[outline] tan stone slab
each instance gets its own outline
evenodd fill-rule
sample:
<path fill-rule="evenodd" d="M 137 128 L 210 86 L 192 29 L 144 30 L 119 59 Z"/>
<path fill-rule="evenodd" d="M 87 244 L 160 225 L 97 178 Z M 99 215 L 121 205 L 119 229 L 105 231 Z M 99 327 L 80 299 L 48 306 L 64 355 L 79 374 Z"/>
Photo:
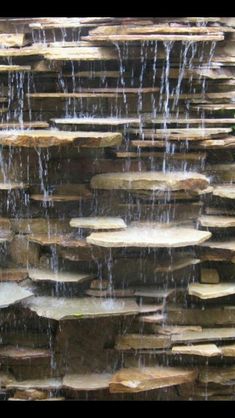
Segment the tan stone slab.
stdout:
<path fill-rule="evenodd" d="M 200 259 L 198 259 L 194 258 L 186 253 L 185 254 L 181 252 L 180 254 L 173 255 L 173 256 L 167 259 L 166 257 L 162 257 L 162 259 L 157 259 L 156 264 L 158 265 L 157 266 L 154 270 L 155 274 L 157 272 L 171 272 L 179 270 L 187 267 L 193 265 L 200 263 Z"/>
<path fill-rule="evenodd" d="M 10 305 L 17 303 L 26 299 L 33 295 L 34 294 L 30 291 L 25 289 L 17 284 L 13 282 L 14 283 L 0 283 L 0 308 L 5 308 L 9 306 Z"/>
<path fill-rule="evenodd" d="M 222 139 L 223 138 L 216 140 L 210 140 L 200 141 L 193 143 L 190 144 L 190 148 L 193 149 L 234 149 L 235 147 L 235 141 L 234 136 L 229 136 L 229 137 Z"/>
<path fill-rule="evenodd" d="M 235 339 L 235 332 L 234 328 L 205 328 L 198 332 L 194 331 L 189 331 L 179 335 L 176 334 L 171 336 L 171 342 L 174 343 L 200 342 L 215 341 Z"/>
<path fill-rule="evenodd" d="M 112 377 L 112 375 L 107 373 L 92 373 L 90 374 L 68 374 L 64 376 L 63 381 L 63 388 L 70 389 L 78 391 L 84 391 L 103 390 L 108 388 Z"/>
<path fill-rule="evenodd" d="M 102 217 L 85 217 L 75 218 L 71 219 L 70 224 L 71 227 L 80 228 L 85 228 L 97 230 L 101 230 L 105 229 L 109 230 L 114 229 L 125 229 L 127 226 L 123 219 L 116 217 L 104 217 L 100 216 Z"/>
<path fill-rule="evenodd" d="M 234 110 L 235 108 L 235 104 L 229 103 L 219 104 L 213 103 L 215 104 L 204 104 L 194 105 L 193 104 L 192 109 L 202 109 L 212 111 L 230 110 Z"/>
<path fill-rule="evenodd" d="M 223 241 L 214 240 L 212 241 L 209 240 L 208 243 L 204 243 L 199 245 L 198 248 L 198 254 L 203 261 L 229 261 L 233 263 L 235 262 L 235 242 L 234 240 L 230 238 L 229 240 Z"/>
<path fill-rule="evenodd" d="M 46 202 L 55 202 L 53 203 L 60 202 L 70 202 L 84 200 L 91 199 L 91 195 L 88 191 L 87 195 L 69 195 L 63 194 L 65 195 L 60 194 L 46 195 L 38 194 L 34 194 L 30 195 L 30 199 L 35 201 Z"/>
<path fill-rule="evenodd" d="M 216 269 L 202 268 L 201 269 L 200 281 L 201 283 L 214 284 L 218 284 L 220 281 L 220 279 L 218 271 Z"/>
<path fill-rule="evenodd" d="M 91 187 L 95 189 L 112 190 L 124 189 L 129 190 L 151 190 L 168 191 L 201 189 L 205 189 L 209 185 L 209 180 L 202 174 L 191 172 L 179 172 L 181 171 L 163 173 L 159 171 L 151 171 L 147 172 L 142 172 L 108 173 L 96 175 L 91 180 Z"/>
<path fill-rule="evenodd" d="M 227 384 L 231 384 L 234 382 L 235 378 L 235 366 L 228 366 L 226 367 L 210 367 L 200 370 L 199 376 L 199 380 L 200 382 L 205 384 L 212 383 Z"/>
<path fill-rule="evenodd" d="M 208 232 L 195 230 L 190 228 L 165 228 L 129 227 L 124 231 L 106 232 L 95 232 L 86 238 L 87 243 L 104 247 L 134 247 L 165 248 L 182 247 L 196 245 L 210 238 L 211 234 Z"/>
<path fill-rule="evenodd" d="M 161 118 L 154 118 L 146 122 L 147 124 L 147 122 L 155 124 L 161 124 L 165 123 L 170 124 L 177 124 L 204 125 L 210 125 L 211 124 L 216 125 L 218 124 L 223 125 L 230 124 L 234 124 L 234 118 L 171 118 L 167 119 Z"/>
<path fill-rule="evenodd" d="M 31 70 L 31 66 L 25 65 L 0 65 L 0 73 L 17 72 L 30 72 Z"/>
<path fill-rule="evenodd" d="M 106 88 L 94 88 L 90 89 L 80 88 L 79 92 L 67 93 L 27 93 L 26 96 L 33 99 L 52 98 L 60 98 L 64 99 L 69 98 L 90 97 L 94 96 L 95 97 L 99 97 L 98 95 L 102 95 L 100 97 L 107 95 L 111 94 L 110 98 L 111 97 L 116 97 L 117 95 L 130 94 L 144 94 L 155 93 L 159 91 L 159 87 L 140 87 L 142 88 L 126 87 L 120 88 L 116 87 L 112 88 L 104 87 Z M 115 121 L 115 118 L 110 118 L 109 121 Z M 94 120 L 92 117 L 87 120 Z M 136 118 L 133 120 L 136 122 Z M 82 117 L 80 120 L 82 121 Z M 74 119 L 77 120 L 79 119 Z"/>
<path fill-rule="evenodd" d="M 200 345 L 179 346 L 174 346 L 172 349 L 172 353 L 182 355 L 189 355 L 193 356 L 193 355 L 205 357 L 211 357 L 220 356 L 221 354 L 221 350 L 214 344 L 202 344 Z"/>
<path fill-rule="evenodd" d="M 219 185 L 214 185 L 213 192 L 213 196 L 230 199 L 235 199 L 235 185 L 233 184 L 223 184 Z"/>
<path fill-rule="evenodd" d="M 100 35 L 117 35 L 140 34 L 152 34 L 157 33 L 155 34 L 165 33 L 169 34 L 171 33 L 175 34 L 180 33 L 188 33 L 192 34 L 197 33 L 209 34 L 216 33 L 221 33 L 223 30 L 223 28 L 219 26 L 218 27 L 198 26 L 185 26 L 175 25 L 171 26 L 167 23 L 160 25 L 162 24 L 136 25 L 138 24 L 132 25 L 113 25 L 111 26 L 107 25 L 99 26 L 89 31 L 89 36 Z"/>
<path fill-rule="evenodd" d="M 62 379 L 58 378 L 46 378 L 44 379 L 36 379 L 20 381 L 16 381 L 12 383 L 7 384 L 6 387 L 9 389 L 17 389 L 21 390 L 28 389 L 36 389 L 49 390 L 47 391 L 54 390 L 58 390 L 62 388 Z"/>
<path fill-rule="evenodd" d="M 60 283 L 58 282 L 65 283 L 82 283 L 93 279 L 95 275 L 84 273 L 62 272 L 63 271 L 57 272 L 53 272 L 49 270 L 37 269 L 31 269 L 28 271 L 28 275 L 31 280 L 37 282 L 53 282 Z"/>
<path fill-rule="evenodd" d="M 13 268 L 9 269 L 0 269 L 0 282 L 20 282 L 27 278 L 28 276 L 27 270 L 23 268 Z"/>
<path fill-rule="evenodd" d="M 99 317 L 104 317 L 128 315 L 135 315 L 139 313 L 139 308 L 135 301 L 130 299 L 119 299 L 118 301 L 114 299 L 108 298 L 104 300 L 102 299 L 88 297 L 76 298 L 56 298 L 48 296 L 44 296 L 40 297 L 35 297 L 28 301 L 24 302 L 24 307 L 28 308 L 39 316 L 46 318 L 57 320 L 94 318 Z"/>
<path fill-rule="evenodd" d="M 114 48 L 106 47 L 91 46 L 85 47 L 79 47 L 63 48 L 65 47 L 51 48 L 46 46 L 37 46 L 37 44 L 28 47 L 20 48 L 2 48 L 0 51 L 0 57 L 29 57 L 38 56 L 43 58 L 47 60 L 68 61 L 91 61 L 116 60 L 118 57 L 118 53 Z"/>
<path fill-rule="evenodd" d="M 188 332 L 200 332 L 202 331 L 202 327 L 200 326 L 195 326 L 191 325 L 187 326 L 172 326 L 164 325 L 166 326 L 154 328 L 156 329 L 155 330 L 158 334 L 167 335 L 181 335 Z"/>
<path fill-rule="evenodd" d="M 103 290 L 91 289 L 87 289 L 85 293 L 86 295 L 96 297 L 102 297 L 106 298 L 107 297 L 119 298 L 134 297 L 135 295 L 135 293 L 134 289 L 113 289 Z"/>
<path fill-rule="evenodd" d="M 170 338 L 165 336 L 148 335 L 140 334 L 125 334 L 127 335 L 119 336 L 116 338 L 115 349 L 124 351 L 127 350 L 150 349 L 156 349 L 169 347 L 171 343 L 170 342 Z"/>
<path fill-rule="evenodd" d="M 72 132 L 68 131 L 48 130 L 25 130 L 27 131 L 20 130 L 16 130 L 10 131 L 6 130 L 0 132 L 0 144 L 8 146 L 31 147 L 47 147 L 52 146 L 67 145 L 76 141 L 78 141 L 80 145 L 95 146 L 102 147 L 109 146 L 120 145 L 122 140 L 122 136 L 120 133 L 98 132 Z"/>
<path fill-rule="evenodd" d="M 204 300 L 208 299 L 212 299 L 226 296 L 235 294 L 235 284 L 229 283 L 210 284 L 194 283 L 190 283 L 188 287 L 188 291 L 189 295 L 192 295 Z"/>
<path fill-rule="evenodd" d="M 158 314 L 148 315 L 144 316 L 140 316 L 138 319 L 139 322 L 145 323 L 156 324 L 161 323 L 166 319 L 166 315 L 160 313 Z"/>
<path fill-rule="evenodd" d="M 222 354 L 225 357 L 235 357 L 235 344 L 230 344 L 232 345 L 224 345 L 220 347 Z"/>
<path fill-rule="evenodd" d="M 147 34 L 141 35 L 143 34 L 113 35 L 98 35 L 82 37 L 83 40 L 93 41 L 116 42 L 125 42 L 148 41 L 191 41 L 195 42 L 214 41 L 222 41 L 224 38 L 223 32 L 219 33 L 213 34 L 194 35 L 190 35 L 160 34 Z"/>
<path fill-rule="evenodd" d="M 2 130 L 9 129 L 32 129 L 38 129 L 49 128 L 49 123 L 48 123 L 44 121 L 34 121 L 30 122 L 23 122 L 22 124 L 18 122 L 5 122 L 0 123 L 0 129 L 4 129 Z M 0 70 L 1 72 L 1 67 Z"/>
<path fill-rule="evenodd" d="M 202 215 L 198 220 L 199 224 L 204 227 L 217 228 L 226 228 L 235 227 L 235 217 L 229 216 L 216 216 L 206 215 Z"/>
<path fill-rule="evenodd" d="M 52 123 L 53 122 L 57 125 L 91 125 L 112 126 L 127 125 L 132 124 L 139 125 L 141 121 L 137 118 L 117 118 L 113 117 L 101 118 L 89 118 L 85 117 L 83 118 L 71 118 L 51 119 Z"/>
<path fill-rule="evenodd" d="M 111 393 L 131 393 L 140 392 L 166 387 L 168 387 L 185 383 L 193 382 L 197 376 L 197 370 L 192 370 L 179 368 L 175 368 L 156 366 L 158 367 L 134 368 L 130 368 L 122 369 L 113 375 L 111 382 L 109 386 Z"/>
<path fill-rule="evenodd" d="M 150 298 L 154 298 L 165 299 L 175 293 L 175 288 L 171 288 L 163 289 L 158 287 L 160 286 L 144 286 L 140 287 L 137 287 L 135 290 L 135 296 L 138 296 Z"/>
<path fill-rule="evenodd" d="M 21 47 L 24 46 L 25 42 L 25 35 L 21 33 L 0 33 L 0 44 L 1 48 L 17 47 Z"/>
<path fill-rule="evenodd" d="M 140 146 L 140 150 L 136 151 L 118 151 L 114 152 L 114 155 L 118 158 L 139 158 L 137 159 L 144 158 L 158 158 L 175 161 L 173 160 L 180 161 L 193 161 L 200 162 L 207 157 L 206 153 L 182 153 L 177 153 L 171 154 L 163 152 L 155 151 L 142 151 Z M 143 141 L 146 142 L 148 141 Z"/>
<path fill-rule="evenodd" d="M 7 385 L 12 384 L 15 382 L 15 378 L 9 373 L 1 371 L 0 374 L 0 387 L 2 388 L 6 388 Z"/>
<path fill-rule="evenodd" d="M 6 182 L 4 183 L 0 183 L 0 190 L 11 191 L 11 190 L 22 189 L 28 188 L 28 186 L 21 182 L 22 183 Z"/>
<path fill-rule="evenodd" d="M 0 348 L 0 358 L 2 359 L 7 358 L 5 359 L 22 360 L 32 360 L 36 358 L 50 358 L 51 356 L 50 351 L 48 350 L 43 349 L 35 348 L 12 346 L 4 346 Z"/>
<path fill-rule="evenodd" d="M 174 141 L 181 140 L 194 141 L 205 140 L 211 138 L 222 137 L 231 132 L 232 132 L 232 128 L 178 128 L 172 129 L 174 128 L 168 129 L 144 129 L 142 133 L 142 138 L 151 138 L 152 140 L 157 139 L 161 139 L 176 140 Z M 133 134 L 139 135 L 140 134 L 139 130 L 133 128 L 129 128 L 129 132 Z"/>

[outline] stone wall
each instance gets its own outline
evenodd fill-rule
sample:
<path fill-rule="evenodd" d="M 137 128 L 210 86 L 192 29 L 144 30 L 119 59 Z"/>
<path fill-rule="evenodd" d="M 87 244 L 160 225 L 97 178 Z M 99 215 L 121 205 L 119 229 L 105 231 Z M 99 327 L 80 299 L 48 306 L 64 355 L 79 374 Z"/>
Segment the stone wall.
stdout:
<path fill-rule="evenodd" d="M 66 18 L 0 19 L 0 276 L 0 399 L 69 399 L 234 400 L 235 312 L 234 259 L 235 255 L 234 118 L 235 77 L 234 18 Z"/>

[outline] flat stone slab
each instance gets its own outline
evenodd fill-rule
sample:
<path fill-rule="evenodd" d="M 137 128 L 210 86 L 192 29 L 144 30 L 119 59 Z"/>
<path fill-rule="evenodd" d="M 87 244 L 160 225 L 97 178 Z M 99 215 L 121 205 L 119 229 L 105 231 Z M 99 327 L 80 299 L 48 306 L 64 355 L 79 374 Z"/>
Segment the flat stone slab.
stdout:
<path fill-rule="evenodd" d="M 199 224 L 204 227 L 219 228 L 228 228 L 235 227 L 235 217 L 231 216 L 218 216 L 206 215 L 202 215 L 198 220 Z"/>
<path fill-rule="evenodd" d="M 235 332 L 234 328 L 205 328 L 198 332 L 194 331 L 189 331 L 179 335 L 176 334 L 171 336 L 171 339 L 172 343 L 198 342 L 217 341 L 230 339 L 233 340 L 235 339 Z"/>
<path fill-rule="evenodd" d="M 112 375 L 107 373 L 93 373 L 91 374 L 69 374 L 64 376 L 63 381 L 63 388 L 66 388 L 78 391 L 84 391 L 103 390 L 108 388 L 112 377 Z"/>
<path fill-rule="evenodd" d="M 211 233 L 206 231 L 200 231 L 190 228 L 182 228 L 178 227 L 168 228 L 135 227 L 128 227 L 125 231 L 103 232 L 94 232 L 86 238 L 87 243 L 103 247 L 110 247 L 117 248 L 122 247 L 165 248 L 182 247 L 200 244 L 211 237 Z"/>
<path fill-rule="evenodd" d="M 27 278 L 28 274 L 27 273 L 27 269 L 21 268 L 13 268 L 11 269 L 0 269 L 0 282 L 20 282 Z"/>
<path fill-rule="evenodd" d="M 127 350 L 150 349 L 155 349 L 166 348 L 170 346 L 171 342 L 170 343 L 170 338 L 166 336 L 147 335 L 141 334 L 125 334 L 127 335 L 119 336 L 116 338 L 115 349 L 118 350 L 123 350 L 123 351 Z"/>
<path fill-rule="evenodd" d="M 21 182 L 21 183 L 10 182 L 6 182 L 4 183 L 0 183 L 0 190 L 7 191 L 15 190 L 20 189 L 24 189 L 28 187 L 28 186 Z"/>
<path fill-rule="evenodd" d="M 182 252 L 179 254 L 173 255 L 172 257 L 168 258 L 166 256 L 161 258 L 162 259 L 157 258 L 157 266 L 154 270 L 155 274 L 157 272 L 172 272 L 186 268 L 186 267 L 200 263 L 200 259 L 196 258 L 194 258 L 190 255 L 186 253 L 184 255 Z"/>
<path fill-rule="evenodd" d="M 83 273 L 63 272 L 54 272 L 47 270 L 35 269 L 31 269 L 28 271 L 28 275 L 31 280 L 37 282 L 45 282 L 66 283 L 82 283 L 93 279 L 95 276 L 87 273 Z"/>
<path fill-rule="evenodd" d="M 172 347 L 172 353 L 182 355 L 193 355 L 205 357 L 211 357 L 220 356 L 221 354 L 221 350 L 214 344 L 203 344 L 199 345 L 179 346 Z"/>
<path fill-rule="evenodd" d="M 53 130 L 6 130 L 0 131 L 0 144 L 7 146 L 32 147 L 47 147 L 54 146 L 67 145 L 76 141 L 82 146 L 104 147 L 109 146 L 120 145 L 122 140 L 122 136 L 120 133 L 98 132 L 89 132 L 85 131 L 81 132 L 77 132 Z"/>
<path fill-rule="evenodd" d="M 12 72 L 27 72 L 31 71 L 31 66 L 15 65 L 0 65 L 0 73 L 3 72 L 3 73 Z"/>
<path fill-rule="evenodd" d="M 110 383 L 109 388 L 111 393 L 135 393 L 166 387 L 192 382 L 196 379 L 198 374 L 196 370 L 192 370 L 179 368 L 157 366 L 157 367 L 129 368 L 119 370 L 118 372 L 114 374 Z"/>
<path fill-rule="evenodd" d="M 232 345 L 227 345 L 227 346 L 225 345 L 219 348 L 221 348 L 222 355 L 225 357 L 235 357 L 235 344 L 230 344 Z"/>
<path fill-rule="evenodd" d="M 17 381 L 13 383 L 9 383 L 9 384 L 5 386 L 9 389 L 23 389 L 21 390 L 28 389 L 34 389 L 53 390 L 58 390 L 62 388 L 62 379 L 58 378 L 46 378 L 44 379 L 33 379 L 21 381 Z"/>
<path fill-rule="evenodd" d="M 35 297 L 28 301 L 24 302 L 24 307 L 28 308 L 39 316 L 55 320 L 76 319 L 80 319 L 101 317 L 123 315 L 134 315 L 139 313 L 139 308 L 135 301 L 130 299 L 119 299 L 118 301 L 114 299 L 102 299 L 88 297 L 78 298 L 57 298 L 46 296 Z"/>
<path fill-rule="evenodd" d="M 235 284 L 231 283 L 226 283 L 222 283 L 214 284 L 190 283 L 188 287 L 188 295 L 192 295 L 204 300 L 217 298 L 235 294 Z"/>
<path fill-rule="evenodd" d="M 90 289 L 86 290 L 85 294 L 90 296 L 97 297 L 101 297 L 108 298 L 106 297 L 116 298 L 134 297 L 135 293 L 134 289 L 128 288 L 126 289 L 110 289 L 104 290 Z"/>
<path fill-rule="evenodd" d="M 190 141 L 197 141 L 226 136 L 227 134 L 232 132 L 232 128 L 177 128 L 171 129 L 144 129 L 142 134 L 143 138 L 158 139 L 165 139 L 177 141 L 185 140 Z M 139 135 L 139 130 L 133 128 L 129 128 L 129 132 L 133 134 Z M 186 97 L 181 98 L 187 98 L 187 94 Z M 171 98 L 173 99 L 173 95 Z"/>
<path fill-rule="evenodd" d="M 165 299 L 174 293 L 175 293 L 175 288 L 169 288 L 165 290 L 166 289 L 159 288 L 159 286 L 143 286 L 141 287 L 137 287 L 135 290 L 135 296 L 146 297 L 150 298 L 154 298 Z"/>
<path fill-rule="evenodd" d="M 127 125 L 131 124 L 132 125 L 139 125 L 141 121 L 140 120 L 139 118 L 118 118 L 114 117 L 98 118 L 89 118 L 83 117 L 85 118 L 71 118 L 51 119 L 51 121 L 55 123 L 57 125 L 91 125 L 112 126 Z"/>
<path fill-rule="evenodd" d="M 0 349 L 0 358 L 2 359 L 7 358 L 5 359 L 22 360 L 31 360 L 37 358 L 50 358 L 51 356 L 50 352 L 48 350 L 36 348 L 22 347 L 9 346 L 5 346 L 1 348 Z"/>
<path fill-rule="evenodd" d="M 85 228 L 97 230 L 109 229 L 107 230 L 116 229 L 125 229 L 127 226 L 123 219 L 116 217 L 82 217 L 78 218 L 75 218 L 71 219 L 70 224 L 71 227 L 80 228 Z"/>
<path fill-rule="evenodd" d="M 190 172 L 170 172 L 166 173 L 160 172 L 121 172 L 119 173 L 107 173 L 94 176 L 91 180 L 91 187 L 95 189 L 112 190 L 117 190 L 121 189 L 128 190 L 151 190 L 168 191 L 201 189 L 205 189 L 209 184 L 209 180 L 202 174 Z"/>
<path fill-rule="evenodd" d="M 33 296 L 33 294 L 31 291 L 27 290 L 20 286 L 16 283 L 0 283 L 0 308 L 4 308 L 8 307 L 8 306 L 16 303 L 22 301 L 31 296 Z"/>
<path fill-rule="evenodd" d="M 199 381 L 202 383 L 206 384 L 210 383 L 229 384 L 233 384 L 235 379 L 235 366 L 229 366 L 225 367 L 210 367 L 200 370 L 199 377 Z"/>
<path fill-rule="evenodd" d="M 165 326 L 164 326 L 156 328 L 156 332 L 159 334 L 166 335 L 176 335 L 174 334 L 180 335 L 184 333 L 191 332 L 200 332 L 202 331 L 202 327 L 200 326 L 195 326 L 191 325 L 185 326 L 171 326 L 167 325 Z"/>
<path fill-rule="evenodd" d="M 30 199 L 35 201 L 44 202 L 55 202 L 53 203 L 60 202 L 72 202 L 77 201 L 86 200 L 91 198 L 91 196 L 88 192 L 87 196 L 77 195 L 69 195 L 55 194 L 51 195 L 35 194 L 30 195 Z"/>
<path fill-rule="evenodd" d="M 0 47 L 3 48 L 16 47 L 20 47 L 24 46 L 25 42 L 25 35 L 22 33 L 1 33 L 0 36 Z"/>
<path fill-rule="evenodd" d="M 213 189 L 213 196 L 229 199 L 235 199 L 235 185 L 233 184 L 225 184 L 221 185 L 215 185 Z"/>

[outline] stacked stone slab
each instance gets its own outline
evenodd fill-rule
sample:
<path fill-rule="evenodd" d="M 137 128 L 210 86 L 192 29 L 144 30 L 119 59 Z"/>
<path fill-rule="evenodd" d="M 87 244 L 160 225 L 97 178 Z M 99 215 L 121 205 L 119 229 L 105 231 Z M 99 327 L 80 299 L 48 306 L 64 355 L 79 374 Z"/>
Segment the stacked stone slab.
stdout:
<path fill-rule="evenodd" d="M 200 399 L 234 399 L 235 314 L 234 263 L 235 258 L 234 159 L 234 114 L 235 80 L 234 18 L 42 18 L 0 19 L 0 280 L 0 370 L 1 400 L 124 399 L 183 400 Z"/>

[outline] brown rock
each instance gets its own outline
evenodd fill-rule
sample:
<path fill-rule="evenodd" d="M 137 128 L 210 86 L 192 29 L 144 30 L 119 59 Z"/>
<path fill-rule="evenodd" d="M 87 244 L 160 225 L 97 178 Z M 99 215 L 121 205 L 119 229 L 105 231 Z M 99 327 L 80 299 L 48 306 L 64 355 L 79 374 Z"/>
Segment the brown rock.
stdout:
<path fill-rule="evenodd" d="M 165 348 L 170 346 L 170 338 L 165 336 L 146 335 L 142 334 L 128 334 L 121 336 L 117 337 L 115 347 L 115 349 L 120 350 L 128 350 L 149 349 L 156 349 Z"/>
<path fill-rule="evenodd" d="M 187 383 L 191 382 L 195 380 L 197 376 L 197 371 L 177 368 L 173 368 L 163 367 L 158 366 L 158 367 L 135 368 L 123 369 L 119 370 L 113 377 L 109 386 L 111 393 L 132 393 L 146 391 L 166 387 Z"/>

